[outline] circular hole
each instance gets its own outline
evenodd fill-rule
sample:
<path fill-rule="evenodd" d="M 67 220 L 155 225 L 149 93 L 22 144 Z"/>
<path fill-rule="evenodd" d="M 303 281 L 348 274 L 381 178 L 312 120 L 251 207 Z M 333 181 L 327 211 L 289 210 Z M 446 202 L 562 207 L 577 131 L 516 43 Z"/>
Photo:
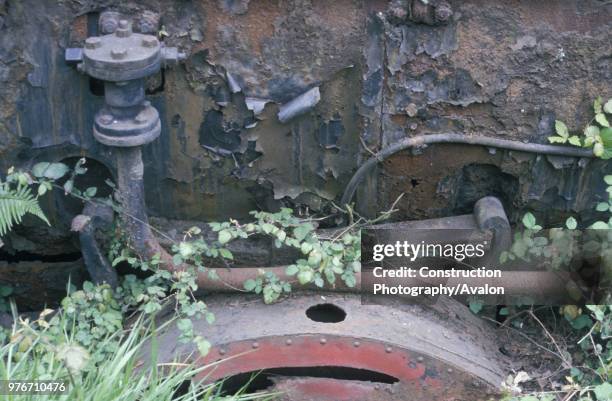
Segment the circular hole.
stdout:
<path fill-rule="evenodd" d="M 328 323 L 337 323 L 343 321 L 346 317 L 346 312 L 341 308 L 333 304 L 327 303 L 323 304 L 319 304 L 311 307 L 306 310 L 306 316 L 310 319 L 317 322 Z"/>

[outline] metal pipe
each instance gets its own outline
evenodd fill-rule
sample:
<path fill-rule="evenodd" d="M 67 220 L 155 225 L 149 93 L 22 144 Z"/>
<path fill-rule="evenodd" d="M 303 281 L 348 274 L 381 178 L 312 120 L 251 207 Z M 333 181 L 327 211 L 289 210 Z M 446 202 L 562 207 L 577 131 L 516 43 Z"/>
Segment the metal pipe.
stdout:
<path fill-rule="evenodd" d="M 563 156 L 592 158 L 594 156 L 591 150 L 587 149 L 552 145 L 530 143 L 526 143 L 510 140 L 493 138 L 484 136 L 472 136 L 450 133 L 445 134 L 436 134 L 422 135 L 405 138 L 400 141 L 381 150 L 373 157 L 369 159 L 359 167 L 349 182 L 344 191 L 341 201 L 341 206 L 350 203 L 353 197 L 357 187 L 368 171 L 378 163 L 383 161 L 390 156 L 398 152 L 406 149 L 430 144 L 443 143 L 454 143 L 476 145 L 532 153 Z"/>

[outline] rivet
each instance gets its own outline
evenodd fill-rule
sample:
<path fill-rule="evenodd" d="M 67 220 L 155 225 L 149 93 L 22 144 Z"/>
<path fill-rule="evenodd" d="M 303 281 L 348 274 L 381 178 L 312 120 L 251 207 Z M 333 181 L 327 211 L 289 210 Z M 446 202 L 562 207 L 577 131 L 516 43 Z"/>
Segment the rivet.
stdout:
<path fill-rule="evenodd" d="M 127 50 L 125 49 L 112 49 L 110 53 L 111 54 L 111 58 L 118 60 L 125 58 L 127 55 Z"/>
<path fill-rule="evenodd" d="M 259 347 L 259 343 L 257 342 L 253 342 L 252 344 L 252 348 L 255 349 L 257 349 Z"/>
<path fill-rule="evenodd" d="M 134 119 L 135 122 L 139 124 L 145 123 L 147 120 L 147 118 L 142 114 L 138 114 Z"/>
<path fill-rule="evenodd" d="M 449 368 L 447 369 L 447 373 L 451 374 L 452 372 L 453 374 L 453 369 Z"/>
<path fill-rule="evenodd" d="M 323 345 L 327 343 L 327 340 L 325 338 L 321 338 L 320 340 L 320 344 L 321 344 Z"/>
<path fill-rule="evenodd" d="M 380 389 L 380 385 L 378 384 L 377 383 L 374 387 L 375 390 L 379 390 Z"/>
<path fill-rule="evenodd" d="M 226 350 L 222 348 L 220 350 L 219 348 L 219 353 L 220 355 L 224 355 L 226 354 Z"/>
<path fill-rule="evenodd" d="M 152 48 L 157 46 L 158 45 L 158 41 L 155 37 L 151 36 L 146 36 L 148 37 L 143 38 L 141 43 L 143 47 Z"/>
<path fill-rule="evenodd" d="M 358 347 L 360 346 L 360 342 L 358 341 L 354 341 L 353 344 L 354 347 Z"/>
<path fill-rule="evenodd" d="M 425 359 L 421 356 L 419 356 L 418 358 L 417 356 L 417 361 L 419 362 L 423 362 L 424 360 Z"/>
<path fill-rule="evenodd" d="M 389 346 L 388 345 L 385 349 L 385 350 L 387 353 L 391 353 L 392 352 L 392 348 Z"/>
<path fill-rule="evenodd" d="M 476 380 L 474 380 L 472 384 L 473 384 L 474 387 L 479 387 L 480 385 L 480 383 Z"/>
<path fill-rule="evenodd" d="M 112 116 L 108 115 L 102 115 L 99 119 L 100 122 L 105 125 L 108 125 L 112 123 L 114 119 Z"/>
<path fill-rule="evenodd" d="M 292 341 L 291 339 L 287 339 L 285 343 L 286 343 L 287 347 L 288 346 L 292 345 Z"/>
<path fill-rule="evenodd" d="M 101 46 L 101 39 L 98 37 L 89 37 L 91 38 L 87 38 L 85 42 L 85 47 L 88 49 L 93 49 L 97 48 Z"/>
<path fill-rule="evenodd" d="M 128 28 L 129 24 L 129 22 L 127 20 L 123 19 L 119 21 L 119 28 L 126 29 L 124 28 Z"/>

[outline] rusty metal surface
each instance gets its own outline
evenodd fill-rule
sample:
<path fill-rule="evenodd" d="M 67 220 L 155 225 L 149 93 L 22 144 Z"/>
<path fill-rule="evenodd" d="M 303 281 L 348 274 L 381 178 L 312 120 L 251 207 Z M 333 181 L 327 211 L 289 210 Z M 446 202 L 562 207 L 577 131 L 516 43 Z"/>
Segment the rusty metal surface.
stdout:
<path fill-rule="evenodd" d="M 479 400 L 479 396 L 498 387 L 506 373 L 506 359 L 498 350 L 492 330 L 461 305 L 445 299 L 430 308 L 397 304 L 381 305 L 362 305 L 359 296 L 330 294 L 322 295 L 301 294 L 274 305 L 264 305 L 258 300 L 241 296 L 208 297 L 204 300 L 216 315 L 215 325 L 209 325 L 202 321 L 194 322 L 194 330 L 211 341 L 213 350 L 198 363 L 204 364 L 231 357 L 208 372 L 207 380 L 214 380 L 228 375 L 256 371 L 265 368 L 335 366 L 364 369 L 396 377 L 402 385 L 412 386 L 423 395 L 423 399 L 434 394 L 462 394 L 471 401 Z M 177 329 L 171 328 L 159 338 L 161 361 L 186 358 L 193 354 L 193 346 L 177 344 Z M 311 320 L 305 313 L 308 308 L 323 303 L 332 303 L 346 312 L 346 319 L 337 323 L 325 323 Z"/>
<path fill-rule="evenodd" d="M 325 212 L 331 200 L 338 197 L 354 168 L 369 154 L 360 146 L 360 135 L 372 149 L 408 135 L 457 131 L 544 143 L 556 118 L 564 119 L 575 130 L 590 119 L 590 102 L 585 93 L 609 97 L 610 45 L 608 38 L 611 8 L 598 1 L 515 2 L 508 4 L 478 0 L 448 2 L 448 8 L 414 9 L 415 1 L 371 1 L 349 0 L 331 2 L 294 0 L 250 2 L 207 1 L 183 3 L 175 0 L 41 1 L 0 2 L 0 167 L 27 166 L 41 160 L 58 160 L 82 154 L 104 163 L 111 172 L 116 167 L 110 150 L 96 143 L 89 128 L 101 101 L 93 83 L 62 63 L 64 48 L 79 46 L 98 29 L 97 13 L 110 10 L 135 19 L 138 30 L 155 34 L 161 17 L 165 31 L 163 43 L 191 53 L 186 66 L 153 78 L 147 85 L 162 122 L 162 138 L 145 149 L 147 202 L 153 214 L 169 218 L 204 220 L 246 216 L 248 209 L 272 209 L 282 205 Z M 606 193 L 600 178 L 607 170 L 606 163 L 533 157 L 458 146 L 436 146 L 417 157 L 401 154 L 383 166 L 379 181 L 373 176 L 359 193 L 359 208 L 372 214 L 391 203 L 400 192 L 409 193 L 399 205 L 398 219 L 438 217 L 466 212 L 480 196 L 498 195 L 512 215 L 520 206 L 540 210 L 546 220 L 561 220 L 566 210 L 573 210 L 588 218 L 592 205 Z M 316 86 L 320 91 L 320 100 L 312 110 L 283 124 L 277 117 L 279 107 Z"/>

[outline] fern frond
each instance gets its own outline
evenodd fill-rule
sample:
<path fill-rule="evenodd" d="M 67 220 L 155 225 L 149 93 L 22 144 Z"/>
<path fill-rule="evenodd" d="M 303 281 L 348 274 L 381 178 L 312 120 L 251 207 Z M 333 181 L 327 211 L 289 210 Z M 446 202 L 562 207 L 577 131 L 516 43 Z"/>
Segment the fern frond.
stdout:
<path fill-rule="evenodd" d="M 31 192 L 30 187 L 24 186 L 17 189 L 9 189 L 3 188 L 0 192 L 0 237 L 4 236 L 15 224 L 21 223 L 23 217 L 27 214 L 33 214 L 49 225 L 51 225 L 39 205 L 38 200 Z"/>

